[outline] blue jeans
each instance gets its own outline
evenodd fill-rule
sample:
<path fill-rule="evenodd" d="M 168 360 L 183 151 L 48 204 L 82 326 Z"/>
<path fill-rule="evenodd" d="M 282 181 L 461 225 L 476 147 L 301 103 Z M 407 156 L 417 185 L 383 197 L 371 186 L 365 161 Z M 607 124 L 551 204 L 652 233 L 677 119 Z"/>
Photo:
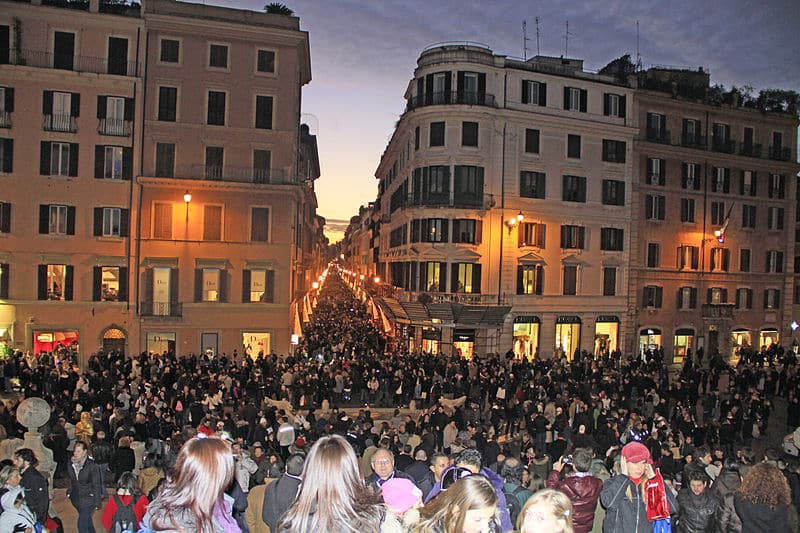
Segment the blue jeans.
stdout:
<path fill-rule="evenodd" d="M 83 506 L 77 509 L 78 511 L 78 516 L 77 525 L 78 533 L 96 533 L 93 523 L 93 514 L 95 510 L 94 504 L 89 506 Z"/>

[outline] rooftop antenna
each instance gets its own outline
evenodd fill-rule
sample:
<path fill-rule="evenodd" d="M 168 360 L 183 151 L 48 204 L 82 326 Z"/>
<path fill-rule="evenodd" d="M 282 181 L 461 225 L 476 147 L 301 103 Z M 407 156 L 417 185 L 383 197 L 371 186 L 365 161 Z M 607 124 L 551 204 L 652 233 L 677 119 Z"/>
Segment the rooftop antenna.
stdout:
<path fill-rule="evenodd" d="M 569 31 L 569 23 L 567 19 L 566 23 L 565 40 L 565 58 L 569 58 L 568 49 L 569 36 L 572 35 Z"/>
<path fill-rule="evenodd" d="M 528 43 L 530 39 L 527 36 L 527 23 L 524 19 L 522 23 L 523 35 L 523 55 L 524 61 L 527 61 Z"/>
<path fill-rule="evenodd" d="M 541 55 L 540 48 L 540 28 L 539 24 L 540 20 L 538 16 L 536 17 L 535 18 L 536 26 L 536 30 L 537 52 L 537 56 Z"/>
<path fill-rule="evenodd" d="M 640 46 L 639 44 L 640 40 L 639 23 L 639 19 L 636 22 L 636 68 L 637 72 L 642 70 L 642 65 L 640 53 Z"/>

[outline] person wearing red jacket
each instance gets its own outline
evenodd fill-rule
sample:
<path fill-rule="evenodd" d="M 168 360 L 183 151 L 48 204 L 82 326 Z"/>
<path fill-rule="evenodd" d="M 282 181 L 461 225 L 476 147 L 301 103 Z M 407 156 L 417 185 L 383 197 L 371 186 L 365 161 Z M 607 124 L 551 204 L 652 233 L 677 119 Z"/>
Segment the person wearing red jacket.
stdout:
<path fill-rule="evenodd" d="M 137 530 L 140 523 L 146 512 L 149 503 L 146 496 L 142 495 L 137 482 L 137 478 L 130 472 L 126 472 L 121 475 L 117 485 L 116 495 L 122 505 L 127 506 L 133 501 L 136 501 L 133 509 L 137 522 L 135 530 Z M 112 531 L 113 520 L 118 507 L 115 497 L 111 496 L 108 500 L 102 514 L 102 524 L 107 531 Z"/>
<path fill-rule="evenodd" d="M 573 505 L 573 524 L 575 533 L 587 533 L 592 530 L 597 503 L 603 487 L 603 481 L 593 476 L 589 473 L 593 456 L 592 450 L 588 448 L 576 448 L 571 458 L 567 456 L 563 457 L 555 464 L 547 479 L 547 487 L 557 489 L 569 497 Z M 562 478 L 562 470 L 569 462 L 574 470 Z"/>

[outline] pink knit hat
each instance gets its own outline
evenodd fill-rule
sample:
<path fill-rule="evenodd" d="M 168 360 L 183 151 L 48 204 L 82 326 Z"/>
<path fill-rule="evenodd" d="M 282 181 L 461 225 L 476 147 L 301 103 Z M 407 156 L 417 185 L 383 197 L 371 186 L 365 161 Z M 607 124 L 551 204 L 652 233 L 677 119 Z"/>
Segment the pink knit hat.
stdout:
<path fill-rule="evenodd" d="M 394 514 L 401 515 L 420 501 L 423 495 L 422 491 L 409 479 L 401 478 L 392 478 L 383 483 L 381 487 L 381 491 L 384 501 Z"/>

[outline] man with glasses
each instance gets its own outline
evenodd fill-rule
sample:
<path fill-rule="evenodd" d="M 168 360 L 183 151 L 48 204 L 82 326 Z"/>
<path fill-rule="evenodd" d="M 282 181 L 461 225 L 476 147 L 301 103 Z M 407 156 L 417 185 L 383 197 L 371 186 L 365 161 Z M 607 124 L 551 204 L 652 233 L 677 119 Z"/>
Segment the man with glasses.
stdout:
<path fill-rule="evenodd" d="M 370 462 L 373 472 L 365 480 L 366 485 L 375 492 L 379 492 L 383 483 L 393 478 L 402 478 L 407 479 L 416 484 L 413 478 L 404 472 L 395 469 L 393 453 L 389 450 L 384 448 L 380 448 L 373 454 Z"/>

